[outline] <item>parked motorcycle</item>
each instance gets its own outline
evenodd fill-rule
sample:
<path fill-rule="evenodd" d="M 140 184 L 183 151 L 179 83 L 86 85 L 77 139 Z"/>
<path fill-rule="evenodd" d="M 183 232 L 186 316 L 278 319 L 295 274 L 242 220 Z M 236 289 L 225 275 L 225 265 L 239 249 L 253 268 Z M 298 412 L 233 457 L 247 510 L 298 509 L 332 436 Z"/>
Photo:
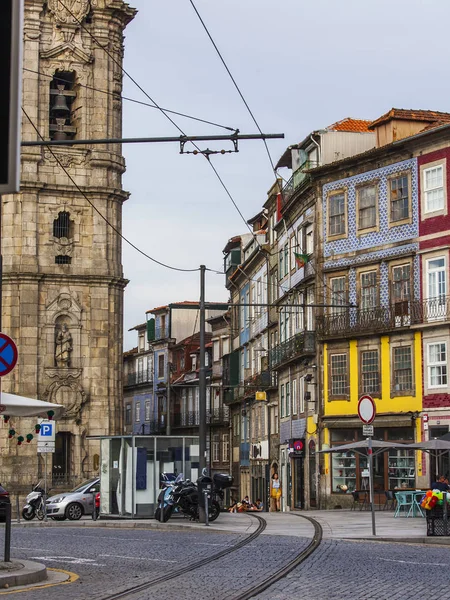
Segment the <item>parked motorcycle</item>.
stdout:
<path fill-rule="evenodd" d="M 28 494 L 26 498 L 26 503 L 22 511 L 22 517 L 26 520 L 32 520 L 36 516 L 39 520 L 43 520 L 45 515 L 45 505 L 44 500 L 45 490 L 41 486 L 41 481 L 33 489 L 33 491 Z"/>
<path fill-rule="evenodd" d="M 174 482 L 169 484 L 166 488 L 161 491 L 158 497 L 158 507 L 155 512 L 155 519 L 161 520 L 161 506 L 163 506 L 163 522 L 167 522 L 172 515 L 174 511 L 178 511 L 192 520 L 199 520 L 198 493 L 198 489 L 196 485 L 189 480 L 183 481 L 183 477 L 181 473 Z M 225 474 L 215 474 L 213 477 L 213 486 L 212 495 L 208 507 L 208 518 L 211 523 L 218 518 L 221 509 L 219 500 L 223 500 L 224 494 L 223 490 L 231 486 L 233 480 L 232 476 Z"/>

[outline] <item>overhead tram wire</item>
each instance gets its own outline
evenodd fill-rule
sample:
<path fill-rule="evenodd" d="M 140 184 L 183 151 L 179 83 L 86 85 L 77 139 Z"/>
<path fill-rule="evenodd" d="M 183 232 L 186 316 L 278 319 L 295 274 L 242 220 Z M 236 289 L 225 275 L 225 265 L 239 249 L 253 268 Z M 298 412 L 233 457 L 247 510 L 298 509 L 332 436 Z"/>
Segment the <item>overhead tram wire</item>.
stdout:
<path fill-rule="evenodd" d="M 205 31 L 218 55 L 223 65 L 235 87 L 245 106 L 259 132 L 262 136 L 263 133 L 258 122 L 232 74 L 219 49 L 193 1 L 194 0 L 189 0 L 195 12 Z M 275 166 L 265 139 L 263 141 L 271 166 L 276 178 L 281 177 L 276 172 Z"/>
<path fill-rule="evenodd" d="M 85 199 L 88 203 L 115 233 L 125 242 L 135 250 L 151 261 L 165 268 L 176 271 L 183 272 L 194 272 L 199 271 L 199 268 L 189 269 L 181 268 L 166 264 L 154 258 L 142 250 L 121 233 L 98 209 L 76 182 L 61 162 L 57 154 L 54 153 L 51 146 L 47 145 L 45 146 L 59 166 L 64 172 L 78 191 Z M 40 133 L 37 127 L 23 107 L 22 108 L 23 112 L 31 125 L 40 139 L 45 142 L 44 138 Z"/>
<path fill-rule="evenodd" d="M 235 132 L 236 128 L 226 126 L 190 115 L 165 108 L 162 108 L 165 112 L 196 121 L 224 129 L 230 131 Z M 22 70 L 65 83 L 71 83 L 63 77 L 59 77 L 56 75 L 52 76 L 45 73 L 24 67 Z M 159 107 L 149 103 L 121 95 L 121 99 L 134 103 L 158 110 Z M 110 91 L 98 89 L 98 88 L 84 84 L 78 83 L 79 86 L 100 93 L 116 97 L 115 93 Z"/>
<path fill-rule="evenodd" d="M 161 108 L 142 87 L 123 67 L 105 47 L 98 40 L 92 33 L 76 16 L 66 5 L 63 0 L 59 0 L 60 3 L 80 26 L 94 41 L 121 70 L 138 88 L 162 113 L 176 128 L 184 137 L 186 135 L 182 129 L 177 124 L 165 111 L 162 107 Z M 261 246 L 255 234 L 240 210 L 239 209 L 230 192 L 221 178 L 210 160 L 192 140 L 191 142 L 198 152 L 204 156 L 210 166 L 231 200 L 234 206 L 241 217 L 247 228 L 252 235 L 258 245 Z"/>

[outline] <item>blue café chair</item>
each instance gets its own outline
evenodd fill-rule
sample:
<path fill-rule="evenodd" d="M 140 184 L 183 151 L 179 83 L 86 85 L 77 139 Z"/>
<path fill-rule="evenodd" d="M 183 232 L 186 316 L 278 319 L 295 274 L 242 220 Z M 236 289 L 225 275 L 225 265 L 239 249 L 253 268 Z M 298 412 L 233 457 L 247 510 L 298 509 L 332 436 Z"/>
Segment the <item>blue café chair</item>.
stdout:
<path fill-rule="evenodd" d="M 397 503 L 396 509 L 393 517 L 397 517 L 401 515 L 402 509 L 406 518 L 411 510 L 413 506 L 413 499 L 411 495 L 404 492 L 396 492 L 395 495 Z"/>

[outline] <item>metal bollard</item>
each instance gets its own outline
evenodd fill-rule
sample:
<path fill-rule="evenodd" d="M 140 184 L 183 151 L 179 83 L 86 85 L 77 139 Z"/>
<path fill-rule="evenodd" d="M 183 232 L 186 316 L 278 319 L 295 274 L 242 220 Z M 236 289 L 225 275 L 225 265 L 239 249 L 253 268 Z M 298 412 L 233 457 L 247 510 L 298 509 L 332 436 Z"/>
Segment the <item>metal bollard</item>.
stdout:
<path fill-rule="evenodd" d="M 5 513 L 5 530 L 4 553 L 4 562 L 10 562 L 11 537 L 11 503 L 5 503 L 6 510 Z"/>
<path fill-rule="evenodd" d="M 206 490 L 204 490 L 205 508 L 205 526 L 209 526 L 209 510 L 208 495 L 208 491 Z"/>
<path fill-rule="evenodd" d="M 16 500 L 17 522 L 18 523 L 20 524 L 21 520 L 20 515 L 20 502 L 19 495 L 16 495 Z"/>

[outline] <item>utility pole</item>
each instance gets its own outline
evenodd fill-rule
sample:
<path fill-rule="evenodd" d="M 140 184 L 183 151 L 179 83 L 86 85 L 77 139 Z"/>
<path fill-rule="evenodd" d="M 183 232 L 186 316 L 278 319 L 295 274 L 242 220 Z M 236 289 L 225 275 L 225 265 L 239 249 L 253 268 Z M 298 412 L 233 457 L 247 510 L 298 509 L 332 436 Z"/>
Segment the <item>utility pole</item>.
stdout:
<path fill-rule="evenodd" d="M 206 465 L 206 438 L 207 434 L 206 413 L 206 383 L 205 360 L 205 277 L 206 265 L 200 265 L 200 299 L 199 306 L 200 328 L 200 357 L 199 380 L 199 460 L 200 476 Z M 206 512 L 203 503 L 199 503 L 199 521 L 206 524 Z"/>
<path fill-rule="evenodd" d="M 199 466 L 201 472 L 206 466 L 206 438 L 207 434 L 206 421 L 206 382 L 205 359 L 205 316 L 205 277 L 206 265 L 200 265 L 200 300 L 199 307 L 200 329 L 200 356 L 199 379 Z"/>

